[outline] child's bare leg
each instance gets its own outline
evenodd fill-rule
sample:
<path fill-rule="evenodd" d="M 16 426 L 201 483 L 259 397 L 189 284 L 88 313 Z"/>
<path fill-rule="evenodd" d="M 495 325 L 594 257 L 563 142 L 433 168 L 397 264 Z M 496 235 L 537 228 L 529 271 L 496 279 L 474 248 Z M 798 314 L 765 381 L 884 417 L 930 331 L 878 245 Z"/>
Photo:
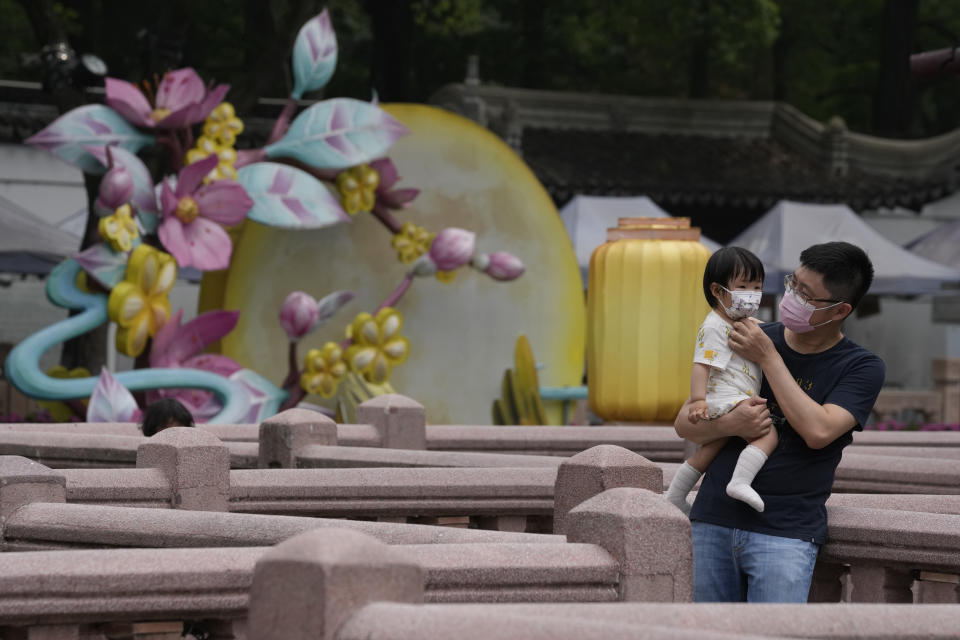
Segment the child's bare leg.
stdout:
<path fill-rule="evenodd" d="M 726 443 L 727 438 L 721 438 L 702 446 L 685 461 L 688 464 L 701 474 L 705 473 L 708 466 L 716 457 Z"/>
<path fill-rule="evenodd" d="M 685 499 L 709 465 L 718 454 L 726 442 L 726 437 L 707 444 L 703 446 L 695 453 L 678 469 L 673 478 L 666 494 L 667 500 L 682 510 L 685 514 L 689 514 L 692 505 Z"/>
<path fill-rule="evenodd" d="M 769 457 L 775 449 L 778 443 L 778 433 L 775 428 L 771 428 L 769 432 L 765 435 L 750 442 L 749 445 L 760 449 L 765 455 Z"/>
<path fill-rule="evenodd" d="M 778 435 L 776 429 L 771 429 L 767 434 L 749 443 L 740 454 L 738 461 L 726 490 L 729 496 L 747 503 L 757 511 L 762 512 L 765 506 L 761 498 L 751 485 L 757 474 L 778 444 Z"/>

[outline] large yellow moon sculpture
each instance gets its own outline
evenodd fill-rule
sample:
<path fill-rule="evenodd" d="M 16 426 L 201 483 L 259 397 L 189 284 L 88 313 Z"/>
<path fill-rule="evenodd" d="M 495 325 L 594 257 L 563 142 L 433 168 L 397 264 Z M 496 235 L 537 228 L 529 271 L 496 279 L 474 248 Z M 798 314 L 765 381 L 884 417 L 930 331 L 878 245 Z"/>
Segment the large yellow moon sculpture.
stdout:
<path fill-rule="evenodd" d="M 403 333 L 411 342 L 410 358 L 393 370 L 390 381 L 395 389 L 425 405 L 428 421 L 435 424 L 490 424 L 492 401 L 499 396 L 503 371 L 511 367 L 517 335 L 527 334 L 538 364 L 541 386 L 580 385 L 583 372 L 585 311 L 580 274 L 568 236 L 549 196 L 523 161 L 495 135 L 465 118 L 429 106 L 397 104 L 384 107 L 413 132 L 396 143 L 389 154 L 402 177 L 397 186 L 421 189 L 411 208 L 394 213 L 401 222 L 408 220 L 435 232 L 450 226 L 476 231 L 478 252 L 508 251 L 522 259 L 528 270 L 520 279 L 503 284 L 469 268 L 460 269 L 448 284 L 432 278 L 418 278 L 396 306 L 404 316 Z M 368 213 L 359 213 L 350 224 L 310 231 L 281 230 L 247 222 L 236 236 L 230 270 L 205 277 L 201 294 L 201 311 L 216 308 L 241 311 L 237 327 L 222 341 L 221 352 L 279 384 L 287 374 L 287 338 L 277 319 L 281 303 L 291 291 L 302 290 L 317 298 L 337 290 L 352 290 L 358 295 L 332 319 L 300 343 L 300 359 L 310 349 L 341 338 L 356 313 L 375 310 L 408 272 L 390 245 L 392 234 Z M 331 407 L 330 402 L 310 395 L 306 400 Z"/>

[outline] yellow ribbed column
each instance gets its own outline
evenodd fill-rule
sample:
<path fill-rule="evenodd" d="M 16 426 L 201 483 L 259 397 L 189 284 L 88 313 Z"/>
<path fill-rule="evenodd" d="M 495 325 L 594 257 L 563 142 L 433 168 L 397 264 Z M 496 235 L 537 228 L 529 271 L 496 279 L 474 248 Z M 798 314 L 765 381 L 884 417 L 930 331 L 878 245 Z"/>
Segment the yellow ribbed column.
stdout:
<path fill-rule="evenodd" d="M 703 271 L 711 252 L 699 242 L 699 229 L 690 227 L 688 218 L 622 218 L 617 228 L 608 230 L 607 241 L 592 253 L 589 271 L 587 314 L 587 357 L 589 404 L 594 413 L 607 420 L 626 421 L 671 422 L 688 395 L 694 344 L 698 328 L 709 310 L 702 291 Z"/>

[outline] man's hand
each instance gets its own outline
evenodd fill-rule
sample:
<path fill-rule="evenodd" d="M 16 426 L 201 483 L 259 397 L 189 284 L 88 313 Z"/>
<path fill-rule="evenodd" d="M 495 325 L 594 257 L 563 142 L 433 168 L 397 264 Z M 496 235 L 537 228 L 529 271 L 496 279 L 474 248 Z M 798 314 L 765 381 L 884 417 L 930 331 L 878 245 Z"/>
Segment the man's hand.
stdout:
<path fill-rule="evenodd" d="M 762 367 L 765 361 L 770 357 L 777 354 L 775 347 L 770 339 L 760 327 L 760 322 L 754 318 L 744 318 L 733 323 L 732 329 L 728 338 L 728 344 L 733 351 L 742 358 L 755 362 Z"/>
<path fill-rule="evenodd" d="M 692 424 L 696 424 L 701 420 L 709 420 L 709 409 L 706 400 L 697 400 L 695 401 L 691 401 L 688 407 L 688 419 Z"/>
<path fill-rule="evenodd" d="M 724 417 L 729 419 L 725 423 L 730 425 L 729 434 L 739 436 L 749 442 L 767 434 L 772 427 L 772 421 L 769 410 L 766 405 L 766 399 L 758 396 L 753 396 L 741 402 Z"/>

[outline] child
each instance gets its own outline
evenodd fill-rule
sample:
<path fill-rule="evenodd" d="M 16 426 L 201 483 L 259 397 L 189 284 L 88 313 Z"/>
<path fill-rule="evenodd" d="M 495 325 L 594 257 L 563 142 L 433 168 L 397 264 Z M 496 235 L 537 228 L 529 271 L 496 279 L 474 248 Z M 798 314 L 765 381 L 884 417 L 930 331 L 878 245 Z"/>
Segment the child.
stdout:
<path fill-rule="evenodd" d="M 194 427 L 194 420 L 192 414 L 177 399 L 167 397 L 152 403 L 145 410 L 141 423 L 141 428 L 145 436 L 150 437 L 167 428 L 177 426 Z"/>
<path fill-rule="evenodd" d="M 759 391 L 762 372 L 757 365 L 738 356 L 727 345 L 733 321 L 754 316 L 760 303 L 764 271 L 761 261 L 751 252 L 739 247 L 726 247 L 715 252 L 707 262 L 703 280 L 703 290 L 708 303 L 712 308 L 699 329 L 695 349 L 688 417 L 692 423 L 719 417 Z M 778 439 L 776 430 L 772 428 L 768 434 L 749 443 L 740 455 L 731 479 L 726 488 L 727 495 L 746 503 L 759 512 L 764 511 L 764 502 L 750 484 L 777 445 Z M 667 492 L 667 499 L 688 515 L 692 505 L 685 500 L 687 495 L 725 444 L 726 437 L 704 445 L 682 465 L 674 477 Z"/>

